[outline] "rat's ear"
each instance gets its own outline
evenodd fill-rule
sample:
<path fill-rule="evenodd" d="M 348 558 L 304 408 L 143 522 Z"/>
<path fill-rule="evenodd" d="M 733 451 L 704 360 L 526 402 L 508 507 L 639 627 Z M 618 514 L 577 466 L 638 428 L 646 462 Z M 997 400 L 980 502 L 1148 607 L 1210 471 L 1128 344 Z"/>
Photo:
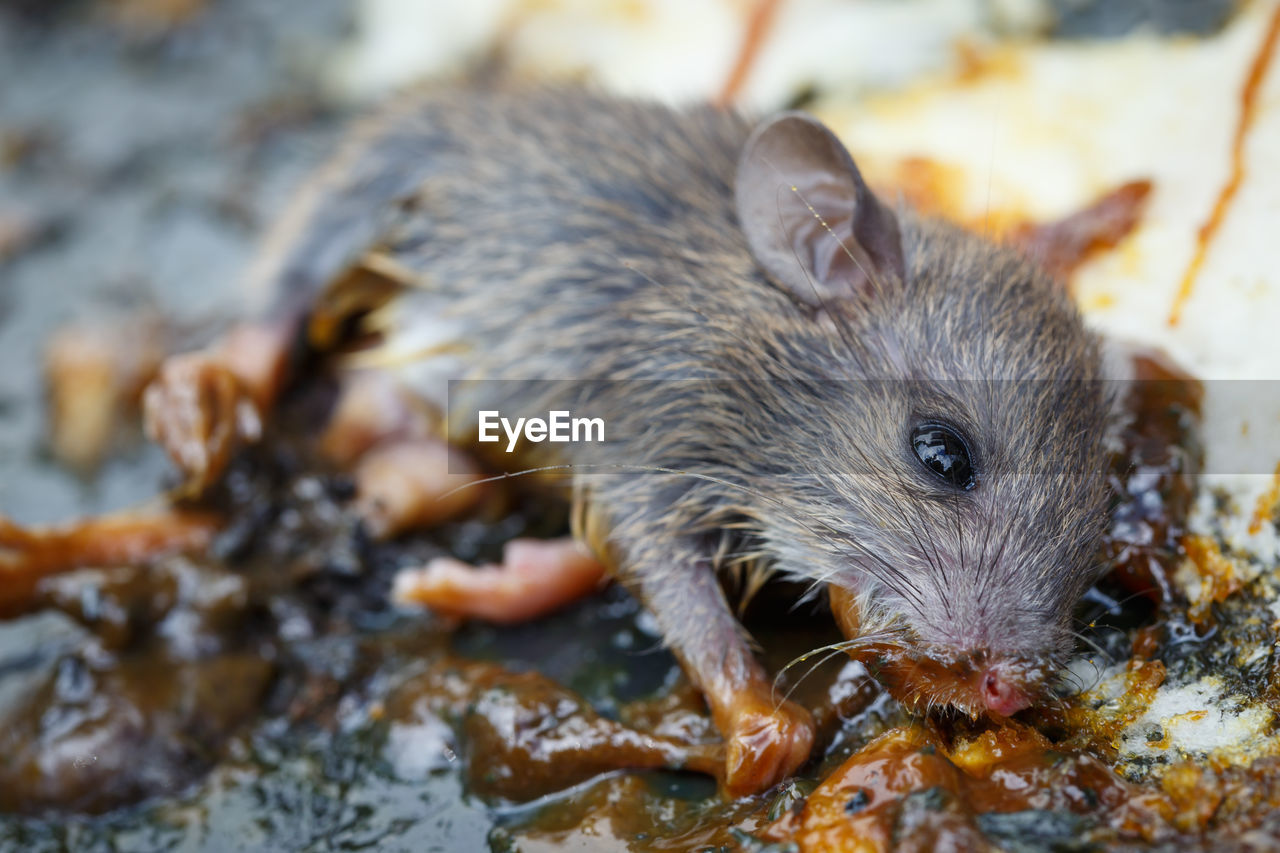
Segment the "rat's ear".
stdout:
<path fill-rule="evenodd" d="M 747 141 L 738 165 L 735 194 L 738 217 L 754 258 L 767 274 L 800 301 L 817 309 L 867 290 L 886 278 L 902 279 L 904 263 L 897 217 L 869 191 L 848 151 L 828 128 L 812 117 L 795 111 L 779 115 L 758 127 Z"/>

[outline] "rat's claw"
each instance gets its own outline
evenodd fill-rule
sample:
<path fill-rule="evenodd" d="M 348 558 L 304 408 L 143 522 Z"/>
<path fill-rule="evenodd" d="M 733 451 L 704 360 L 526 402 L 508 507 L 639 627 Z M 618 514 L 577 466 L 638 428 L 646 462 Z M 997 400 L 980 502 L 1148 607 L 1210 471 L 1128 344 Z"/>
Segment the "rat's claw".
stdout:
<path fill-rule="evenodd" d="M 757 793 L 774 785 L 794 773 L 809 757 L 814 739 L 814 724 L 808 711 L 785 699 L 776 706 L 771 701 L 753 697 L 739 705 L 724 736 L 727 742 L 724 785 L 726 793 L 734 797 Z"/>
<path fill-rule="evenodd" d="M 262 426 L 258 409 L 236 375 L 217 358 L 207 352 L 192 352 L 170 358 L 163 365 L 158 376 L 146 389 L 143 400 L 144 420 L 147 435 L 162 446 L 176 465 L 188 477 L 183 490 L 198 495 L 219 478 L 236 449 L 245 443 L 256 441 L 261 435 Z"/>

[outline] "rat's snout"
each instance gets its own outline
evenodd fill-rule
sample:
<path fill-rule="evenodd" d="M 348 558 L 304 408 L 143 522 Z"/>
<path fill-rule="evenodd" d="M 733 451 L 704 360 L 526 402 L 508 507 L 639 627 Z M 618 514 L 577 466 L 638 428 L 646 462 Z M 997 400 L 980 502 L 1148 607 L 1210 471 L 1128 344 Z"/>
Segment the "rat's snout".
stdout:
<path fill-rule="evenodd" d="M 1008 651 L 994 652 L 982 648 L 959 651 L 951 644 L 921 645 L 914 641 L 860 644 L 849 649 L 850 656 L 868 663 L 890 694 L 910 707 L 923 711 L 935 707 L 952 706 L 972 716 L 986 713 L 1007 717 L 1031 706 L 1043 695 L 1048 676 L 1052 669 L 1051 657 L 1046 653 Z M 859 603 L 850 590 L 831 584 L 829 594 L 833 615 L 846 636 L 854 640 L 860 636 L 862 628 Z"/>
<path fill-rule="evenodd" d="M 977 693 L 986 710 L 1002 716 L 1009 716 L 1031 705 L 1032 701 L 1031 693 L 1026 687 L 1026 677 L 1021 666 L 1004 661 L 996 661 L 987 666 L 978 673 Z"/>

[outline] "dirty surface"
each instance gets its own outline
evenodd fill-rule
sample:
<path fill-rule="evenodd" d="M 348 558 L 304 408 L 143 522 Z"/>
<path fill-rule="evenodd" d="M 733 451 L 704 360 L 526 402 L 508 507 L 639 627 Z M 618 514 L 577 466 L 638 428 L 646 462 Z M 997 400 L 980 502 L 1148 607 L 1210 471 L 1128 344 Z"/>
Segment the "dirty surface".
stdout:
<path fill-rule="evenodd" d="M 1210 541 L 1193 543 L 1191 564 L 1214 593 L 1189 608 L 1167 580 L 1179 555 L 1190 459 L 1153 439 L 1117 477 L 1125 503 L 1108 556 L 1126 569 L 1094 592 L 1080 613 L 1099 654 L 1077 677 L 1085 698 L 1009 727 L 913 727 L 851 661 L 837 660 L 800 685 L 800 701 L 820 711 L 818 756 L 795 782 L 756 798 L 726 804 L 708 776 L 668 771 L 616 772 L 610 767 L 685 754 L 689 767 L 716 747 L 703 709 L 632 599 L 616 588 L 537 624 L 498 629 L 394 612 L 386 602 L 393 571 L 446 552 L 468 561 L 492 558 L 506 539 L 562 531 L 563 513 L 525 497 L 501 520 L 458 522 L 394 547 L 369 543 L 346 510 L 350 481 L 315 464 L 299 434 L 327 408 L 331 389 L 321 374 L 286 400 L 279 439 L 240 459 L 213 500 L 232 520 L 207 553 L 69 575 L 41 591 L 45 612 L 0 625 L 0 849 L 555 849 L 577 841 L 608 849 L 766 849 L 758 839 L 797 840 L 806 850 L 839 849 L 856 829 L 891 840 L 995 842 L 1039 850 L 1081 843 L 1209 847 L 1251 831 L 1275 832 L 1266 815 L 1280 802 L 1280 772 L 1269 718 L 1257 718 L 1261 758 L 1248 768 L 1170 760 L 1161 743 L 1174 735 L 1143 715 L 1159 685 L 1175 681 L 1232 698 L 1250 714 L 1275 704 L 1272 655 L 1241 655 L 1238 650 L 1270 646 L 1273 612 L 1241 595 Z M 43 445 L 40 347 L 59 324 L 157 310 L 198 341 L 234 310 L 230 287 L 261 229 L 335 133 L 342 117 L 318 104 L 307 68 L 343 31 L 343 2 L 283 3 L 223 0 L 200 11 L 171 33 L 149 16 L 122 22 L 81 3 L 11 4 L 0 12 L 0 359 L 0 513 L 29 524 L 125 507 L 151 497 L 168 474 L 157 450 L 143 446 L 112 455 L 97 480 L 85 483 L 52 464 Z M 827 614 L 787 614 L 765 596 L 750 615 L 772 670 L 838 634 L 813 635 Z M 1168 398 L 1149 419 L 1191 449 L 1184 398 Z M 878 766 L 897 774 L 868 783 Z"/>

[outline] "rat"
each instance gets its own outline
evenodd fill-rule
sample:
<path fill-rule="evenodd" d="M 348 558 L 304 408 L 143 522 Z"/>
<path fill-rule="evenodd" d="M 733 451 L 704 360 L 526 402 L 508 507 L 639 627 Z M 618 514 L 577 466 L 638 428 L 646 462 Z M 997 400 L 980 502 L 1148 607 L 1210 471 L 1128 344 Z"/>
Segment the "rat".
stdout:
<path fill-rule="evenodd" d="M 450 439 L 473 444 L 480 410 L 525 416 L 588 406 L 606 425 L 606 442 L 526 445 L 523 461 L 562 470 L 580 540 L 651 612 L 665 642 L 705 697 L 726 745 L 723 784 L 732 795 L 762 790 L 790 774 L 809 757 L 815 731 L 809 712 L 775 693 L 718 579 L 745 565 L 827 590 L 852 652 L 866 646 L 882 661 L 906 662 L 916 675 L 890 683 L 915 705 L 1006 717 L 1038 701 L 1073 644 L 1072 608 L 1101 571 L 1097 555 L 1108 509 L 1105 438 L 1115 416 L 1103 382 L 1103 351 L 1064 287 L 1020 253 L 876 197 L 837 135 L 809 114 L 788 111 L 759 122 L 709 106 L 676 108 L 571 89 L 515 89 L 415 93 L 360 127 L 283 221 L 256 271 L 257 293 L 273 293 L 271 352 L 288 352 L 301 324 L 332 344 L 351 326 L 380 335 L 405 386 L 425 400 L 448 401 Z M 164 371 L 148 394 L 149 431 L 205 486 L 220 470 L 210 446 L 253 439 L 288 367 L 236 346 L 242 383 L 202 382 L 197 371 Z M 400 286 L 365 285 L 343 303 L 352 315 L 333 321 L 331 283 L 375 256 Z"/>

